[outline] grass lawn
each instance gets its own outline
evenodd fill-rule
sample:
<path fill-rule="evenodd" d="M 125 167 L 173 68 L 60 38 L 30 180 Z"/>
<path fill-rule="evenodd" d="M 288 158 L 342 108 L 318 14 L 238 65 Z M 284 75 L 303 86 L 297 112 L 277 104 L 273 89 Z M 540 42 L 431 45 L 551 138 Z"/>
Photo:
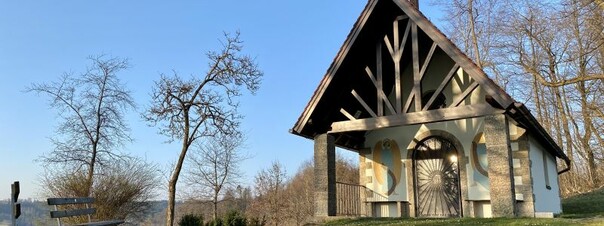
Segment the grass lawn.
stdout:
<path fill-rule="evenodd" d="M 562 203 L 564 214 L 556 218 L 550 219 L 520 218 L 466 218 L 444 219 L 420 219 L 398 218 L 369 218 L 343 219 L 327 222 L 326 225 L 604 225 L 604 188 L 593 192 L 564 199 Z"/>

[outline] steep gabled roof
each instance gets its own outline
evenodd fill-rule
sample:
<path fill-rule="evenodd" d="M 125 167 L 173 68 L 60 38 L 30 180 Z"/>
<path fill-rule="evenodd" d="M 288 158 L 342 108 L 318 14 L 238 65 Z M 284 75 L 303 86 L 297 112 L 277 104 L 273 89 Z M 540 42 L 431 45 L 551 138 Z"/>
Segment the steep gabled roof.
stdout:
<path fill-rule="evenodd" d="M 342 116 L 334 105 L 350 105 L 351 99 L 344 96 L 341 90 L 349 90 L 354 84 L 363 82 L 357 77 L 350 75 L 359 70 L 364 70 L 359 65 L 365 63 L 367 54 L 372 54 L 372 41 L 379 40 L 386 31 L 388 27 L 392 28 L 392 21 L 402 17 L 414 23 L 433 44 L 438 46 L 441 51 L 448 55 L 455 65 L 461 67 L 478 85 L 486 94 L 489 103 L 492 107 L 503 110 L 520 124 L 541 137 L 540 141 L 556 156 L 568 160 L 561 149 L 537 122 L 524 105 L 519 104 L 494 82 L 470 59 L 422 14 L 415 7 L 405 0 L 370 0 L 356 22 L 303 112 L 290 132 L 304 137 L 312 138 L 317 134 L 329 132 L 332 123 L 340 120 Z M 335 143 L 341 147 L 353 149 L 358 148 L 363 141 L 364 132 L 354 131 L 348 131 L 340 134 L 340 138 Z M 343 113 L 349 118 L 353 117 L 349 112 Z M 363 92 L 363 87 L 356 86 L 359 92 Z M 428 56 L 433 53 L 433 47 Z"/>

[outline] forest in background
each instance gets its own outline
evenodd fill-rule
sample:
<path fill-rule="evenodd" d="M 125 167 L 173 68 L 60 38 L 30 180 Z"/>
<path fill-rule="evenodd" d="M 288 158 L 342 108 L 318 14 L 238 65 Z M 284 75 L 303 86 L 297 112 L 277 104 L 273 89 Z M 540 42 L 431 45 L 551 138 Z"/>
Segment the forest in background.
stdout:
<path fill-rule="evenodd" d="M 235 213 L 239 216 L 250 221 L 255 220 L 260 225 L 302 225 L 311 221 L 314 210 L 313 204 L 314 200 L 313 192 L 314 168 L 310 160 L 303 163 L 293 177 L 288 177 L 283 165 L 276 162 L 264 169 L 255 176 L 255 184 L 251 187 L 236 186 L 225 189 L 218 204 L 217 214 L 221 220 L 228 215 Z M 204 194 L 189 190 L 188 197 L 176 202 L 176 213 L 175 218 L 178 222 L 185 215 L 200 217 L 205 223 L 213 222 L 213 207 L 211 199 L 199 199 Z M 45 201 L 27 200 L 22 200 L 22 214 L 17 221 L 18 225 L 27 226 L 37 226 L 56 225 L 56 220 L 50 218 L 49 211 L 53 208 L 47 205 Z M 126 217 L 127 225 L 165 225 L 166 210 L 168 203 L 164 201 L 147 201 L 142 205 L 147 206 L 142 213 Z M 338 156 L 336 160 L 336 173 L 339 181 L 358 185 L 358 168 L 353 160 L 343 158 Z M 9 200 L 1 200 L 0 205 L 0 225 L 9 224 L 11 210 Z"/>
<path fill-rule="evenodd" d="M 518 101 L 526 104 L 538 120 L 571 160 L 572 166 L 570 171 L 560 176 L 561 192 L 564 197 L 591 191 L 604 185 L 602 162 L 604 158 L 604 71 L 604 2 L 600 0 L 518 1 L 472 0 L 431 1 L 446 10 L 446 26 L 443 30 L 446 35 L 497 83 Z M 559 170 L 563 169 L 567 166 L 559 161 Z"/>

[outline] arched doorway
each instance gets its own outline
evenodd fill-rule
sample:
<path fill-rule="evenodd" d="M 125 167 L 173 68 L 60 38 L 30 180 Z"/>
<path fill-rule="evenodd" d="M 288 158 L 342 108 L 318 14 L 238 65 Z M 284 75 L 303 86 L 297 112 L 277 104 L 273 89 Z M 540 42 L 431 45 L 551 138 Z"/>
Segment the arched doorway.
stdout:
<path fill-rule="evenodd" d="M 458 153 L 452 142 L 441 136 L 431 136 L 419 141 L 413 151 L 413 167 L 415 186 L 416 215 L 420 217 L 457 217 L 461 216 L 461 201 L 460 182 L 458 160 Z"/>

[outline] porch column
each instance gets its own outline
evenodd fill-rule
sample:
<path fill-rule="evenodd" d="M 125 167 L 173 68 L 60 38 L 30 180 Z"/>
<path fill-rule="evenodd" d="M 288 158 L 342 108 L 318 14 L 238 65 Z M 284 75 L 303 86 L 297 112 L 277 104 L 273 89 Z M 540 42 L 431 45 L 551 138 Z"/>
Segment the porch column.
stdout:
<path fill-rule="evenodd" d="M 335 164 L 335 145 L 333 136 L 326 134 L 319 134 L 314 139 L 314 161 L 315 189 L 314 193 L 315 199 L 315 217 L 335 216 L 337 211 L 336 202 L 336 181 L 335 175 L 336 171 Z"/>
<path fill-rule="evenodd" d="M 367 194 L 366 187 L 365 187 L 367 183 L 366 169 L 367 171 L 366 155 L 371 153 L 371 148 L 367 148 L 365 149 L 359 149 L 359 184 L 361 185 L 360 190 L 360 205 L 361 217 L 371 217 L 372 215 L 371 207 L 367 201 Z"/>
<path fill-rule="evenodd" d="M 488 163 L 488 171 L 490 187 L 490 193 L 492 213 L 493 217 L 515 217 L 515 190 L 513 180 L 513 174 L 512 161 L 509 130 L 507 117 L 502 114 L 498 115 L 486 116 L 484 122 L 484 132 Z"/>

